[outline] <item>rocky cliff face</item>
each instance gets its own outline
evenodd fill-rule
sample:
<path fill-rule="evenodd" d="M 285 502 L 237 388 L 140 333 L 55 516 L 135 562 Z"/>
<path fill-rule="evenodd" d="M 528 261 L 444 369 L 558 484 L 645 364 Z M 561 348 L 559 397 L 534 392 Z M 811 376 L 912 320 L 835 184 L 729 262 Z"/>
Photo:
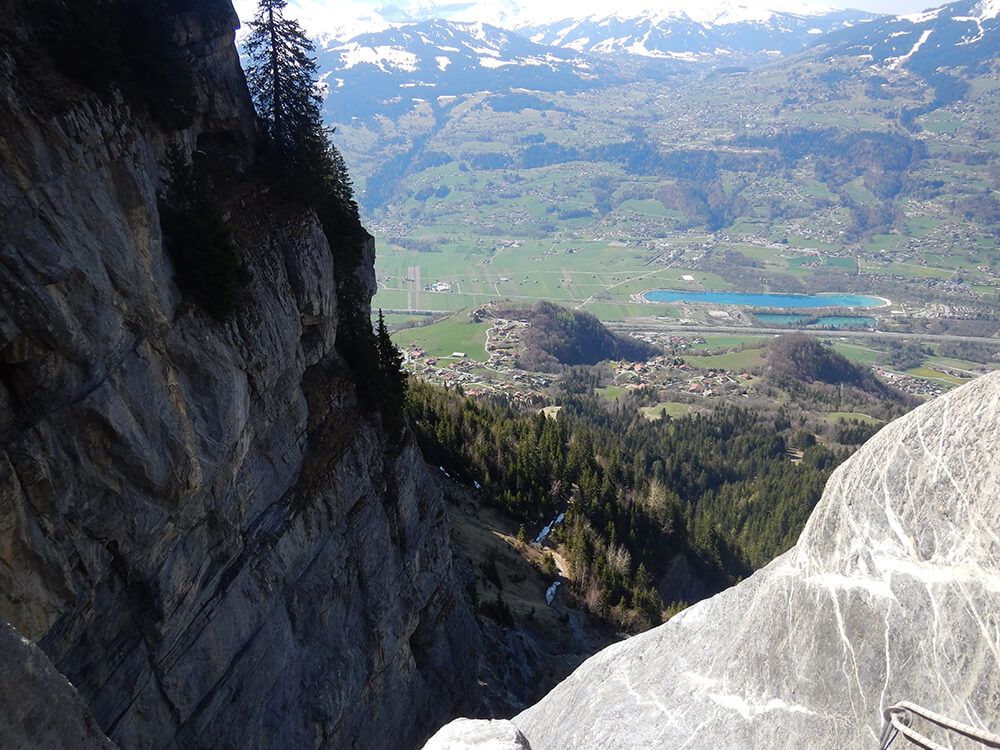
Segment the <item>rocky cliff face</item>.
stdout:
<path fill-rule="evenodd" d="M 1000 373 L 982 378 L 920 408 L 886 427 L 835 473 L 796 547 L 744 582 L 689 609 L 657 629 L 615 645 L 590 659 L 539 703 L 516 717 L 511 725 L 452 725 L 427 747 L 487 747 L 485 736 L 501 741 L 517 728 L 535 750 L 563 748 L 877 748 L 883 708 L 906 699 L 965 723 L 998 732 L 1000 712 L 1000 424 Z M 980 747 L 939 733 L 937 741 L 952 747 Z"/>
<path fill-rule="evenodd" d="M 337 352 L 338 282 L 350 273 L 374 288 L 371 243 L 357 268 L 336 268 L 327 241 L 312 211 L 283 201 L 253 176 L 255 129 L 252 109 L 233 43 L 234 13 L 220 26 L 207 26 L 192 13 L 170 19 L 197 83 L 194 125 L 168 133 L 119 95 L 103 98 L 73 86 L 16 45 L 31 43 L 31 23 L 14 15 L 0 57 L 0 616 L 37 645 L 77 689 L 102 730 L 121 747 L 410 747 L 461 701 L 474 669 L 475 625 L 456 584 L 440 494 L 411 441 L 390 450 L 378 414 L 360 405 L 347 364 Z M 220 192 L 249 279 L 236 315 L 221 325 L 182 301 L 162 244 L 156 198 L 168 143 L 211 160 L 225 177 Z M 20 728 L 5 712 L 0 744 L 17 746 Z M 0 705 L 22 688 L 9 672 L 0 672 Z"/>
<path fill-rule="evenodd" d="M 103 734 L 75 689 L 51 664 L 47 657 L 32 643 L 18 634 L 8 624 L 0 623 L 0 685 L 4 686 L 0 691 L 0 741 L 5 748 L 45 748 L 49 750 L 112 750 L 114 746 Z"/>

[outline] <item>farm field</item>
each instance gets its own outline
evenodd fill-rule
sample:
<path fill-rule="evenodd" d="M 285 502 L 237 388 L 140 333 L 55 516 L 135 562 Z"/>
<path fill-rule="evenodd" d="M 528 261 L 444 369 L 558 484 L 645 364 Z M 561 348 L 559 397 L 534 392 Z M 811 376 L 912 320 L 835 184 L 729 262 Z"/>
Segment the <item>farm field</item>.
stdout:
<path fill-rule="evenodd" d="M 686 416 L 692 413 L 693 407 L 687 403 L 669 402 L 662 402 L 653 406 L 643 407 L 640 410 L 644 417 L 652 421 L 658 421 L 665 415 L 671 418 L 678 418 Z"/>
<path fill-rule="evenodd" d="M 832 422 L 839 422 L 840 420 L 849 421 L 858 421 L 866 424 L 877 425 L 882 423 L 882 421 L 864 413 L 856 412 L 830 412 L 825 416 Z"/>
<path fill-rule="evenodd" d="M 494 300 L 551 300 L 588 310 L 608 321 L 656 315 L 702 319 L 714 312 L 703 307 L 635 304 L 632 298 L 646 290 L 876 293 L 891 299 L 894 313 L 944 319 L 977 307 L 997 311 L 1000 268 L 996 229 L 986 214 L 956 213 L 972 190 L 988 190 L 996 183 L 986 160 L 963 157 L 981 148 L 982 133 L 996 131 L 994 86 L 976 84 L 960 118 L 946 108 L 927 115 L 912 133 L 901 133 L 895 123 L 896 112 L 921 95 L 898 86 L 892 98 L 870 98 L 859 78 L 829 84 L 822 63 L 812 62 L 792 77 L 787 68 L 761 71 L 750 85 L 734 88 L 724 74 L 689 86 L 682 83 L 631 84 L 575 94 L 531 93 L 523 109 L 494 109 L 496 96 L 480 91 L 439 103 L 415 102 L 413 111 L 386 128 L 361 121 L 340 124 L 338 138 L 363 187 L 377 188 L 378 200 L 369 206 L 360 192 L 366 221 L 378 238 L 376 305 L 404 318 L 408 310 L 455 311 Z M 742 137 L 747 119 L 758 121 L 760 131 L 792 133 L 801 128 L 832 127 L 837 139 L 888 137 L 882 148 L 912 149 L 915 154 L 899 175 L 905 186 L 932 182 L 946 187 L 927 193 L 885 190 L 841 152 L 823 153 L 833 174 L 817 170 L 817 156 L 780 164 L 780 146 L 767 146 L 745 166 L 726 144 Z M 659 154 L 685 154 L 683 168 L 633 156 L 649 145 Z M 398 174 L 381 172 L 381 159 L 405 155 L 410 166 Z M 810 103 L 806 109 L 780 107 L 790 86 Z M 371 145 L 390 135 L 393 141 L 376 150 Z M 877 326 L 890 311 L 876 313 Z"/>
<path fill-rule="evenodd" d="M 683 360 L 690 365 L 703 369 L 719 369 L 729 371 L 741 371 L 754 369 L 761 366 L 765 363 L 765 356 L 766 350 L 762 348 L 752 348 L 715 355 L 684 356 Z"/>
<path fill-rule="evenodd" d="M 625 388 L 617 386 L 608 386 L 599 388 L 595 389 L 595 391 L 599 396 L 609 401 L 613 401 L 623 396 L 628 392 Z"/>
<path fill-rule="evenodd" d="M 454 316 L 427 326 L 409 328 L 398 331 L 393 337 L 396 344 L 405 349 L 417 347 L 423 350 L 431 357 L 449 357 L 456 353 L 461 353 L 476 361 L 485 362 L 488 358 L 485 349 L 487 331 L 490 326 L 486 323 L 474 323 L 469 321 L 467 315 L 460 313 Z"/>

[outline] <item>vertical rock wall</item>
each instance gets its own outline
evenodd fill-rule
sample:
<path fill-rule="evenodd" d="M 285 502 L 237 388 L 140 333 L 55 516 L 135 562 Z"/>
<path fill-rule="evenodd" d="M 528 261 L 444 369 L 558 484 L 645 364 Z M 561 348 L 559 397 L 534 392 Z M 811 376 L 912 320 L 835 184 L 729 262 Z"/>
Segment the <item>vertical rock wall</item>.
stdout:
<path fill-rule="evenodd" d="M 283 202 L 253 176 L 254 122 L 229 23 L 213 29 L 188 16 L 171 20 L 194 68 L 199 105 L 195 124 L 184 132 L 164 133 L 119 96 L 103 99 L 75 88 L 42 64 L 26 65 L 22 55 L 0 53 L 0 616 L 37 644 L 80 692 L 103 731 L 122 747 L 410 747 L 460 702 L 474 669 L 475 625 L 455 581 L 441 495 L 411 442 L 390 451 L 377 414 L 359 404 L 347 365 L 337 353 L 337 279 L 345 272 L 373 280 L 372 268 L 336 269 L 326 238 L 311 211 Z M 221 175 L 219 191 L 250 278 L 236 316 L 220 325 L 182 301 L 161 241 L 156 198 L 168 142 L 212 160 Z"/>

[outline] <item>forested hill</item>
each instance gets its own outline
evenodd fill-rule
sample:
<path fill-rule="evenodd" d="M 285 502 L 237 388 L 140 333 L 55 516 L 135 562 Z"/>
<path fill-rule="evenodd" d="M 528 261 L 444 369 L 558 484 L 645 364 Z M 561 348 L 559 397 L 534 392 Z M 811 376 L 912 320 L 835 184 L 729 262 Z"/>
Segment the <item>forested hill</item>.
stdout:
<path fill-rule="evenodd" d="M 813 444 L 797 464 L 789 458 L 792 425 L 772 416 L 741 408 L 722 408 L 709 415 L 653 422 L 641 418 L 627 400 L 610 406 L 591 395 L 564 397 L 557 419 L 524 410 L 501 397 L 476 400 L 418 381 L 411 384 L 408 400 L 411 419 L 425 456 L 471 486 L 479 485 L 484 499 L 511 514 L 532 532 L 563 511 L 566 517 L 552 538 L 570 565 L 570 584 L 585 607 L 632 633 L 654 626 L 680 606 L 714 594 L 768 562 L 795 542 L 832 469 L 850 453 Z"/>
<path fill-rule="evenodd" d="M 589 313 L 565 308 L 547 301 L 542 301 L 529 308 L 505 311 L 507 317 L 530 323 L 524 338 L 524 349 L 519 358 L 522 368 L 537 371 L 556 371 L 563 365 L 590 365 L 609 360 L 644 361 L 663 352 L 656 347 L 628 336 L 613 333 L 597 318 Z"/>
<path fill-rule="evenodd" d="M 767 357 L 769 374 L 780 380 L 790 380 L 808 384 L 824 384 L 857 388 L 866 393 L 895 401 L 899 401 L 902 395 L 888 387 L 872 374 L 869 368 L 859 366 L 813 337 L 803 334 L 789 334 L 774 339 L 770 345 Z"/>

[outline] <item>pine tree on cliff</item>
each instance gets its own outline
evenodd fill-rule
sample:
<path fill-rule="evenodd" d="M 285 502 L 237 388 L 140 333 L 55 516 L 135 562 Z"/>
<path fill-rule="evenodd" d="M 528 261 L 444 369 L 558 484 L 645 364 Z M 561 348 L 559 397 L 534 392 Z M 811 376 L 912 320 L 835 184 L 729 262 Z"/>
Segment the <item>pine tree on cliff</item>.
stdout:
<path fill-rule="evenodd" d="M 314 46 L 298 23 L 284 16 L 287 0 L 260 0 L 257 14 L 249 26 L 250 32 L 244 48 L 250 60 L 246 75 L 265 137 L 274 151 L 275 162 L 302 197 L 317 208 L 324 220 L 341 223 L 343 218 L 330 213 L 343 213 L 351 224 L 357 217 L 357 209 L 345 163 L 332 141 L 332 131 L 323 125 Z"/>
<path fill-rule="evenodd" d="M 383 311 L 379 309 L 377 329 L 375 335 L 375 348 L 377 363 L 378 388 L 384 422 L 392 436 L 397 438 L 401 436 L 405 420 L 404 416 L 407 385 L 407 374 L 403 368 L 403 358 L 401 353 L 392 341 L 384 320 Z"/>
<path fill-rule="evenodd" d="M 244 48 L 253 63 L 247 68 L 247 80 L 266 134 L 270 142 L 280 150 L 291 153 L 301 137 L 322 129 L 320 118 L 320 99 L 314 85 L 319 72 L 313 56 L 315 48 L 297 22 L 283 17 L 288 0 L 260 0 L 257 16 L 249 25 L 251 31 Z"/>
<path fill-rule="evenodd" d="M 405 394 L 407 375 L 403 367 L 403 355 L 392 341 L 384 320 L 383 312 L 379 308 L 378 322 L 376 334 L 376 347 L 378 356 L 379 368 L 386 382 L 386 387 L 390 389 L 394 396 L 398 397 L 401 406 L 402 398 Z"/>

